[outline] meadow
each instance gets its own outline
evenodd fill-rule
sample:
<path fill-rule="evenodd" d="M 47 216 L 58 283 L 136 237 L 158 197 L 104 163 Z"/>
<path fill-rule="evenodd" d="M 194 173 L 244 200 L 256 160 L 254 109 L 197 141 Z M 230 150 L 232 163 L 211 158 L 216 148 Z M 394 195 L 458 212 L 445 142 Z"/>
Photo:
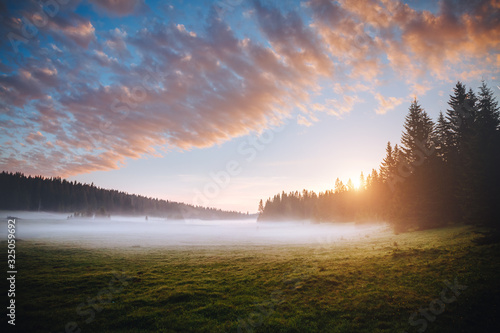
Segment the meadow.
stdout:
<path fill-rule="evenodd" d="M 396 235 L 388 229 L 337 239 L 320 238 L 315 243 L 303 244 L 184 246 L 147 246 L 147 243 L 106 248 L 68 242 L 54 242 L 38 239 L 17 241 L 16 331 L 23 332 L 396 332 L 498 332 L 499 297 L 500 247 L 498 243 L 483 240 L 479 229 L 467 226 L 456 226 L 448 228 L 412 232 Z M 1 246 L 7 248 L 4 240 Z"/>

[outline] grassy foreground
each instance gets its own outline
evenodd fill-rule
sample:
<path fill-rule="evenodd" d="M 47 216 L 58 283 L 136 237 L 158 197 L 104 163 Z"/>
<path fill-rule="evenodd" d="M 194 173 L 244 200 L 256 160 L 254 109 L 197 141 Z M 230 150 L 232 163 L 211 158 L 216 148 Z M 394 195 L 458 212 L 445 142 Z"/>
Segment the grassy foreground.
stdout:
<path fill-rule="evenodd" d="M 500 247 L 499 243 L 480 245 L 473 241 L 480 236 L 468 226 L 395 235 L 390 232 L 331 242 L 325 239 L 308 246 L 206 247 L 92 249 L 63 244 L 22 241 L 17 243 L 16 332 L 188 332 L 438 332 L 498 332 L 499 297 Z M 456 292 L 447 289 L 445 280 Z"/>

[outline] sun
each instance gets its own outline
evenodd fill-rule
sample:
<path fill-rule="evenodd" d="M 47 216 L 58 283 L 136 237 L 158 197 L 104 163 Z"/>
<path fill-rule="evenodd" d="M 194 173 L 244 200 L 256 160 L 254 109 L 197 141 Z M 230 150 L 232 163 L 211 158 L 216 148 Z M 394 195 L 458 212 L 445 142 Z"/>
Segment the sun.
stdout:
<path fill-rule="evenodd" d="M 351 188 L 356 191 L 358 191 L 363 190 L 365 185 L 362 183 L 364 183 L 359 176 L 357 177 L 353 177 L 349 178 L 351 186 L 350 184 L 349 186 L 349 181 L 348 181 L 345 183 L 347 188 Z"/>
<path fill-rule="evenodd" d="M 354 178 L 356 179 L 352 179 L 352 182 L 355 190 L 360 190 L 361 188 L 361 184 L 360 179 Z"/>

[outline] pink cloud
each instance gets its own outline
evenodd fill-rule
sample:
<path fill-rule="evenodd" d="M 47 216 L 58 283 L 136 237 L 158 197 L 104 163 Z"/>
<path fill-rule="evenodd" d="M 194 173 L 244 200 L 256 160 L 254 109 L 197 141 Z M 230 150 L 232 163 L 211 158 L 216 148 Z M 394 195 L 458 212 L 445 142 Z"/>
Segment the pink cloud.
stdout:
<path fill-rule="evenodd" d="M 299 114 L 298 116 L 297 114 L 297 123 L 300 125 L 308 127 L 312 126 L 313 124 L 310 120 L 303 116 L 304 115 Z"/>
<path fill-rule="evenodd" d="M 306 5 L 312 9 L 315 20 L 314 25 L 333 56 L 344 62 L 348 61 L 353 73 L 365 73 L 364 67 L 371 72 L 365 79 L 375 78 L 383 72 L 383 60 L 387 59 L 394 70 L 404 75 L 424 74 L 429 71 L 436 77 L 443 78 L 445 73 L 449 75 L 449 65 L 460 65 L 472 59 L 478 61 L 484 58 L 487 53 L 498 50 L 500 46 L 500 22 L 497 18 L 496 0 L 471 1 L 463 0 L 453 3 L 447 0 L 441 1 L 439 12 L 435 14 L 428 11 L 418 11 L 398 0 L 378 0 L 340 1 L 336 3 L 325 0 L 311 0 Z M 493 61 L 484 65 L 491 66 Z"/>
<path fill-rule="evenodd" d="M 363 102 L 362 99 L 355 95 L 354 96 L 348 95 L 344 95 L 341 100 L 331 99 L 333 100 L 328 100 L 326 104 L 327 106 L 326 110 L 330 114 L 337 116 L 338 118 L 342 118 L 342 116 L 351 112 L 356 104 Z"/>
<path fill-rule="evenodd" d="M 84 84 L 88 77 L 74 76 L 78 89 L 69 87 L 56 101 L 47 101 L 36 105 L 39 115 L 28 128 L 41 128 L 46 136 L 53 136 L 52 145 L 44 144 L 45 155 L 39 154 L 41 147 L 33 137 L 25 138 L 28 148 L 19 156 L 3 159 L 4 168 L 10 169 L 24 162 L 24 170 L 35 170 L 39 173 L 50 175 L 70 175 L 78 173 L 117 168 L 129 158 L 134 159 L 149 155 L 157 155 L 165 149 L 189 149 L 209 147 L 253 132 L 259 132 L 289 115 L 294 105 L 308 98 L 308 88 L 315 85 L 315 78 L 331 71 L 319 44 L 315 45 L 312 33 L 297 17 L 290 23 L 278 12 L 269 12 L 272 16 L 266 16 L 267 8 L 260 8 L 261 23 L 275 41 L 276 48 L 264 47 L 249 40 L 239 40 L 224 22 L 212 19 L 204 37 L 200 37 L 180 25 L 162 25 L 154 29 L 143 29 L 133 37 L 121 36 L 146 55 L 143 62 L 121 73 L 116 83 L 109 86 Z M 114 60 L 101 50 L 93 50 L 90 55 L 78 59 L 82 68 L 92 60 L 101 68 L 109 67 Z M 285 25 L 296 31 L 299 36 L 287 42 L 280 42 L 280 32 Z M 55 73 L 68 75 L 68 69 L 64 67 L 54 69 Z M 152 67 L 148 56 L 154 56 L 158 61 Z M 57 90 L 61 92 L 65 85 L 61 83 Z M 301 49 L 318 48 L 303 53 Z M 285 54 L 279 54 L 277 48 Z"/>
<path fill-rule="evenodd" d="M 461 76 L 479 75 L 498 63 L 499 58 L 488 54 L 499 51 L 500 30 L 496 1 L 459 2 L 454 8 L 445 1 L 437 13 L 416 10 L 396 0 L 370 0 L 348 1 L 310 0 L 303 6 L 310 19 L 307 23 L 295 10 L 284 12 L 257 2 L 246 20 L 253 20 L 265 42 L 242 37 L 212 12 L 203 31 L 195 31 L 177 22 L 156 22 L 135 32 L 118 29 L 99 32 L 89 19 L 71 13 L 55 17 L 44 30 L 58 44 L 45 48 L 29 44 L 31 54 L 19 69 L 0 76 L 0 110 L 12 118 L 10 122 L 3 121 L 2 127 L 18 129 L 19 135 L 12 132 L 14 145 L 1 147 L 0 163 L 4 169 L 63 176 L 93 171 L 119 168 L 129 159 L 161 155 L 171 150 L 185 150 L 208 147 L 276 125 L 297 110 L 302 113 L 295 117 L 300 125 L 311 126 L 316 120 L 314 112 L 327 112 L 340 118 L 364 100 L 357 96 L 362 91 L 372 93 L 378 103 L 375 113 L 384 114 L 402 103 L 405 98 L 387 97 L 377 92 L 377 86 L 385 75 L 394 72 L 403 77 L 412 93 L 424 94 L 428 88 L 425 79 L 428 73 L 440 78 L 451 69 Z M 93 1 L 94 7 L 109 14 L 122 16 L 135 13 L 142 8 L 142 1 Z M 326 103 L 314 104 L 311 96 L 322 95 L 320 80 L 331 82 L 337 97 L 328 97 Z M 101 73 L 108 73 L 106 82 L 101 82 Z M 3 24 L 16 24 L 15 20 L 6 20 Z M 131 51 L 136 52 L 131 64 Z"/>
<path fill-rule="evenodd" d="M 51 33 L 54 38 L 64 45 L 73 45 L 75 44 L 83 48 L 88 48 L 90 43 L 95 40 L 95 28 L 89 20 L 73 13 L 71 13 L 66 16 L 62 15 L 56 15 L 48 21 L 47 25 L 42 28 L 50 33 Z"/>
<path fill-rule="evenodd" d="M 388 97 L 384 97 L 384 96 L 378 93 L 375 95 L 375 99 L 378 101 L 379 105 L 375 112 L 378 114 L 385 114 L 389 111 L 393 110 L 405 100 L 405 98 Z"/>

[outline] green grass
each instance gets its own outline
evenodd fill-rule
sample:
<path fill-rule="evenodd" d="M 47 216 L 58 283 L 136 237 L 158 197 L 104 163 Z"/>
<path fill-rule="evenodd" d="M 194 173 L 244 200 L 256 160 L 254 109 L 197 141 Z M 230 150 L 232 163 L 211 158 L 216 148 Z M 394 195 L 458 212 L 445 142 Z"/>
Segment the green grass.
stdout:
<path fill-rule="evenodd" d="M 444 312 L 428 323 L 427 332 L 498 332 L 500 253 L 498 243 L 478 245 L 473 241 L 479 237 L 470 227 L 454 227 L 395 235 L 389 232 L 329 243 L 321 242 L 307 246 L 222 246 L 206 247 L 94 249 L 65 244 L 22 241 L 17 243 L 17 255 L 16 328 L 21 332 L 63 332 L 68 322 L 74 322 L 82 332 L 358 332 L 416 332 L 422 325 L 410 326 L 409 316 L 439 298 L 446 280 L 468 286 L 454 302 L 446 305 Z M 99 294 L 109 301 L 102 304 L 97 301 L 94 309 L 90 304 Z"/>

